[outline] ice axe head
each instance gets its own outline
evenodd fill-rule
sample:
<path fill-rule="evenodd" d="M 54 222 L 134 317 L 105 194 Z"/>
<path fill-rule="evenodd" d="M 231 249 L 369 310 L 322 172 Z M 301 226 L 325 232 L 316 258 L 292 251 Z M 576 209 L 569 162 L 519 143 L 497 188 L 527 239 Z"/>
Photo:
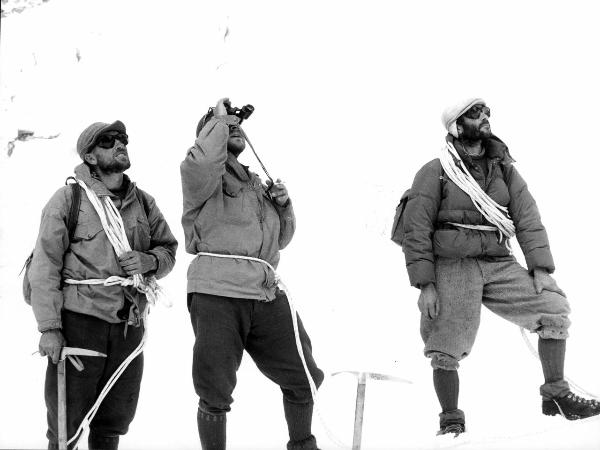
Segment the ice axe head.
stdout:
<path fill-rule="evenodd" d="M 333 376 L 344 373 L 348 373 L 354 375 L 358 378 L 359 382 L 362 380 L 370 379 L 384 381 L 389 381 L 405 383 L 412 384 L 411 380 L 408 380 L 398 377 L 390 375 L 377 373 L 373 372 L 353 371 L 339 371 L 332 373 L 332 377 Z"/>
<path fill-rule="evenodd" d="M 95 351 L 86 349 L 70 347 L 63 347 L 61 351 L 60 357 L 59 361 L 63 361 L 67 359 L 71 362 L 76 369 L 81 372 L 84 368 L 83 364 L 77 356 L 89 356 L 106 357 L 107 355 L 100 352 Z"/>

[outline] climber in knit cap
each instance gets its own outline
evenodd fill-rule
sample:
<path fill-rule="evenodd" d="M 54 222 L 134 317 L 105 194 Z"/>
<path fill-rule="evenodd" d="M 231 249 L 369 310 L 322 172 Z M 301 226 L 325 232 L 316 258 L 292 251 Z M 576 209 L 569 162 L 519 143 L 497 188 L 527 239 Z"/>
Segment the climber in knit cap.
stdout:
<path fill-rule="evenodd" d="M 491 110 L 481 98 L 470 98 L 448 107 L 442 114 L 442 123 L 448 133 L 440 157 L 429 162 L 419 170 L 409 191 L 404 195 L 394 223 L 392 239 L 403 246 L 410 283 L 420 290 L 418 305 L 421 312 L 421 334 L 425 344 L 424 354 L 431 359 L 434 386 L 441 406 L 439 434 L 452 433 L 456 436 L 465 431 L 465 414 L 458 406 L 459 379 L 458 374 L 459 361 L 469 355 L 479 327 L 481 303 L 502 317 L 525 329 L 539 334 L 538 348 L 545 381 L 540 388 L 543 415 L 560 414 L 571 420 L 600 414 L 600 405 L 597 401 L 583 399 L 573 394 L 564 378 L 565 341 L 568 336 L 570 307 L 565 295 L 551 276 L 555 268 L 545 228 L 541 222 L 536 204 L 523 179 L 514 166 L 506 145 L 492 133 L 489 121 Z M 525 257 L 527 268 L 523 268 L 512 254 L 508 239 L 516 236 Z"/>
<path fill-rule="evenodd" d="M 74 435 L 80 423 L 115 370 L 140 344 L 144 331 L 142 316 L 147 303 L 146 295 L 131 285 L 112 284 L 106 286 L 103 281 L 114 275 L 129 279 L 137 274 L 162 278 L 174 267 L 177 242 L 154 199 L 135 185 L 124 173 L 131 165 L 127 148 L 128 138 L 124 123 L 117 121 L 113 123 L 94 122 L 82 132 L 77 142 L 77 151 L 83 162 L 75 168 L 75 177 L 86 185 L 93 197 L 112 202 L 121 216 L 131 250 L 118 256 L 88 195 L 79 185 L 62 187 L 52 197 L 43 210 L 39 234 L 27 276 L 31 287 L 31 305 L 41 334 L 39 349 L 42 356 L 48 355 L 45 389 L 47 412 L 49 449 L 58 449 L 57 364 L 63 346 L 86 348 L 106 354 L 107 358 L 83 357 L 84 369 L 79 373 L 72 364 L 66 364 L 67 396 L 67 434 L 69 439 Z M 143 368 L 143 355 L 139 355 L 129 365 L 106 396 L 90 425 L 88 444 L 90 449 L 117 449 L 120 435 L 125 434 L 135 414 Z M 74 214 L 71 209 L 78 188 L 79 206 Z M 72 233 L 68 226 L 73 213 L 78 220 Z"/>

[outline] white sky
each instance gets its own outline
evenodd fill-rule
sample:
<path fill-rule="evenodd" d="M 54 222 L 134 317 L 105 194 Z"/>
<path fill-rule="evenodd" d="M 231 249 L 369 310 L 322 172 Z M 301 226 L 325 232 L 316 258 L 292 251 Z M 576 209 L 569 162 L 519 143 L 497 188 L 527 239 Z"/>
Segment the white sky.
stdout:
<path fill-rule="evenodd" d="M 312 339 L 317 360 L 325 371 L 366 369 L 396 374 L 413 380 L 415 385 L 374 385 L 368 387 L 363 448 L 431 448 L 439 412 L 418 332 L 417 291 L 408 286 L 402 251 L 388 239 L 396 203 L 420 166 L 435 157 L 445 133 L 438 117 L 451 100 L 472 95 L 485 98 L 492 110 L 491 129 L 508 144 L 539 205 L 557 265 L 556 278 L 571 300 L 573 325 L 568 345 L 567 374 L 588 390 L 600 394 L 597 357 L 599 304 L 594 284 L 599 247 L 597 233 L 599 81 L 597 8 L 594 1 L 257 2 L 51 0 L 41 6 L 2 20 L 0 47 L 0 340 L 5 357 L 0 376 L 0 447 L 43 447 L 45 420 L 42 391 L 44 362 L 29 354 L 37 348 L 38 335 L 31 311 L 22 303 L 18 273 L 35 240 L 41 208 L 78 162 L 74 149 L 78 133 L 92 121 L 124 120 L 130 136 L 131 177 L 154 196 L 181 243 L 177 267 L 163 283 L 176 305 L 171 310 L 154 309 L 140 405 L 129 434 L 122 441 L 122 448 L 197 448 L 195 421 L 196 398 L 191 381 L 192 332 L 185 306 L 185 275 L 190 256 L 185 254 L 180 219 L 181 209 L 179 163 L 192 143 L 197 119 L 220 97 L 229 96 L 235 105 L 253 104 L 257 110 L 244 127 L 271 174 L 286 181 L 297 213 L 298 229 L 292 244 L 283 253 L 279 271 L 290 289 Z M 461 407 L 467 411 L 473 448 L 562 448 L 568 438 L 572 448 L 600 448 L 599 421 L 577 424 L 541 417 L 538 392 L 542 372 L 525 347 L 516 328 L 485 311 L 474 352 L 462 365 Z M 240 374 L 227 435 L 232 448 L 281 448 L 287 439 L 278 388 L 260 375 L 246 355 Z M 322 390 L 324 415 L 336 435 L 350 442 L 354 396 L 353 380 L 340 376 L 327 381 Z M 12 158 L 6 156 L 6 144 L 19 129 L 30 129 L 41 135 L 61 133 L 58 139 L 18 142 Z M 323 449 L 336 448 L 315 418 L 315 432 Z M 249 150 L 241 158 L 260 174 L 261 170 Z M 521 436 L 505 442 L 498 436 Z"/>

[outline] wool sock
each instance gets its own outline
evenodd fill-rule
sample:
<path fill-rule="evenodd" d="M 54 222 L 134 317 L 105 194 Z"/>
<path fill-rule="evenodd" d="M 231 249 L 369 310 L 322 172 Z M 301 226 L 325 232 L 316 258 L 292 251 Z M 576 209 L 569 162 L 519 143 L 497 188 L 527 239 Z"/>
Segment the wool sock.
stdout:
<path fill-rule="evenodd" d="M 291 403 L 284 398 L 283 400 L 285 417 L 287 423 L 290 441 L 301 441 L 311 437 L 311 429 L 313 409 L 313 403 L 307 403 L 303 404 Z"/>
<path fill-rule="evenodd" d="M 437 368 L 433 370 L 433 382 L 436 393 L 443 412 L 452 411 L 458 409 L 459 385 L 459 379 L 457 370 L 446 370 Z"/>
<path fill-rule="evenodd" d="M 197 416 L 197 423 L 202 450 L 225 450 L 226 446 L 226 414 L 216 415 L 206 413 L 198 409 Z"/>
<path fill-rule="evenodd" d="M 538 351 L 540 359 L 545 380 L 546 383 L 550 383 L 563 380 L 564 378 L 564 367 L 566 348 L 566 340 L 560 339 L 547 339 L 539 338 L 538 343 Z"/>
<path fill-rule="evenodd" d="M 89 450 L 117 450 L 119 442 L 119 436 L 103 436 L 90 432 L 88 439 L 88 446 Z"/>

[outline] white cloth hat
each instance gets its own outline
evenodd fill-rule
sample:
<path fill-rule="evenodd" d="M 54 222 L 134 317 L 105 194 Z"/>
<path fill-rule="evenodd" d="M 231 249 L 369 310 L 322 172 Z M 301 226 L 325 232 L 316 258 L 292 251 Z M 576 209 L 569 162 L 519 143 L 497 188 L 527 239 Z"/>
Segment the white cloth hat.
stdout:
<path fill-rule="evenodd" d="M 473 106 L 477 104 L 485 105 L 486 104 L 484 100 L 480 98 L 468 98 L 446 108 L 442 114 L 441 119 L 443 124 L 447 131 L 455 137 L 458 138 L 458 134 L 456 124 L 456 120 Z"/>

